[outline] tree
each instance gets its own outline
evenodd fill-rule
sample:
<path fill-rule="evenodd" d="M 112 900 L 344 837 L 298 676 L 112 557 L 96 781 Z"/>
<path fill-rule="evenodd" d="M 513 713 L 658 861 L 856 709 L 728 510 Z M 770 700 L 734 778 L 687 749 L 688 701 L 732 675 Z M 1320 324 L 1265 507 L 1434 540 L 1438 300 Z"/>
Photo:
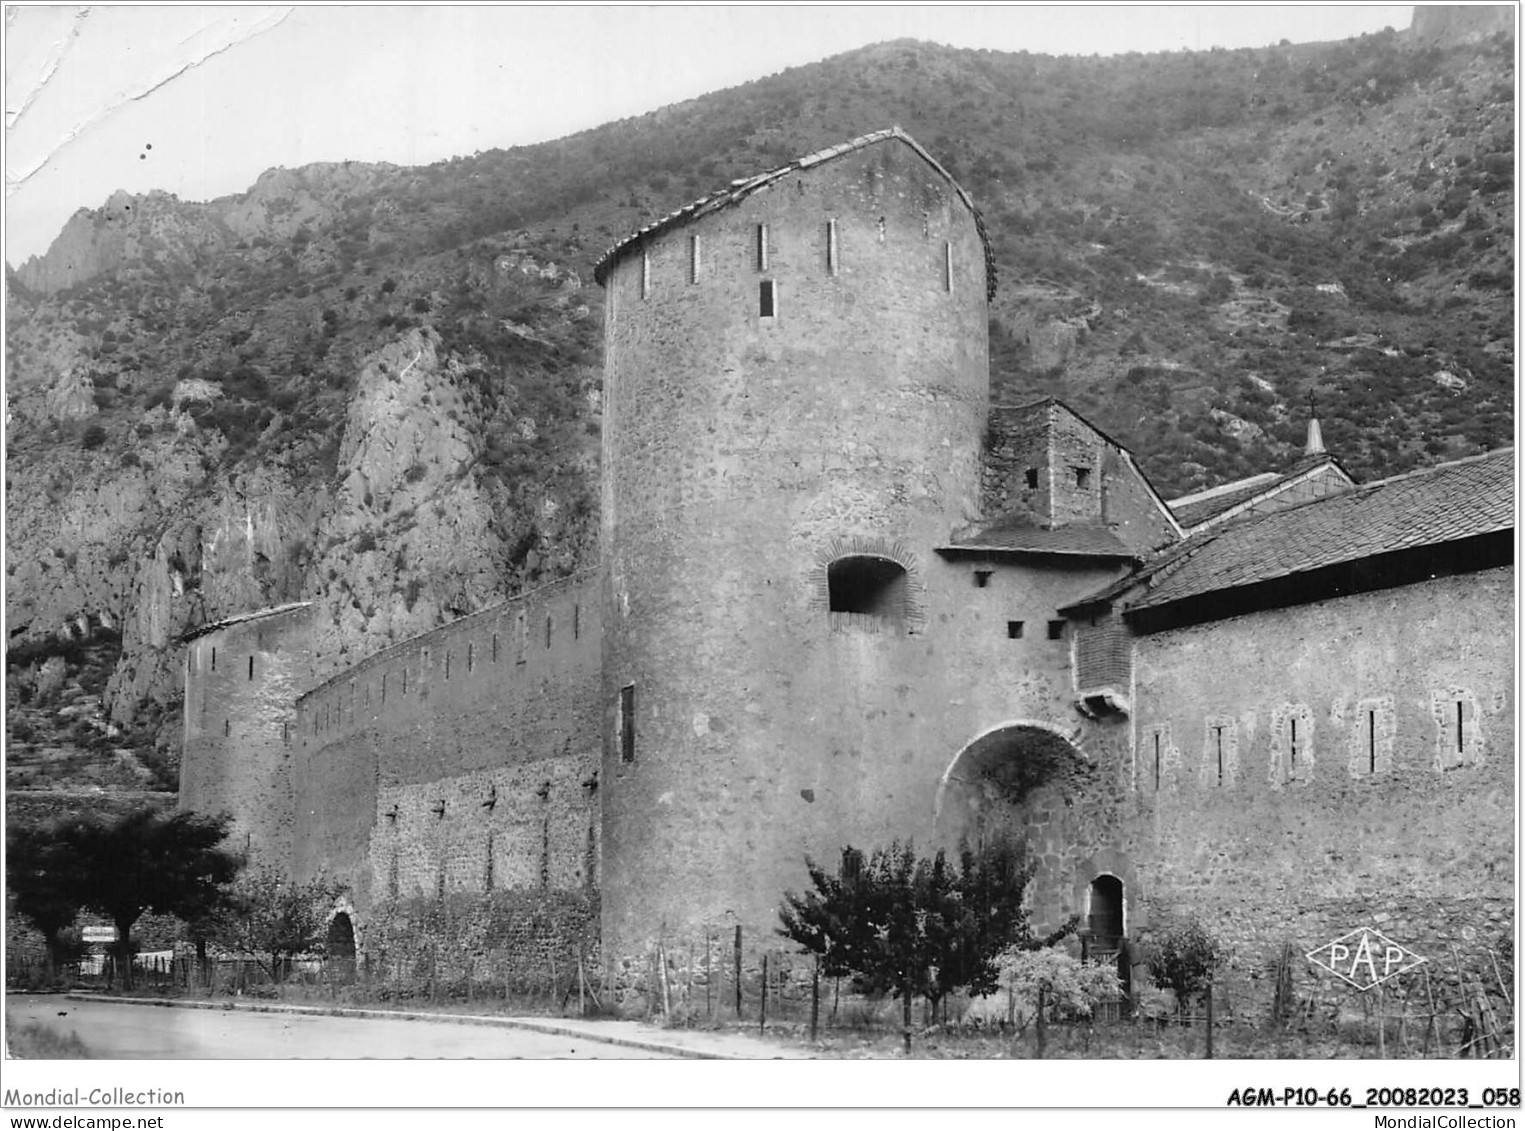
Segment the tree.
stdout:
<path fill-rule="evenodd" d="M 779 933 L 821 958 L 823 971 L 832 976 L 853 975 L 865 993 L 889 993 L 901 999 L 905 1047 L 910 1050 L 912 997 L 925 996 L 933 1012 L 946 995 L 964 986 L 977 993 L 989 992 L 998 983 L 994 957 L 1006 946 L 1028 947 L 1052 943 L 1074 929 L 1075 919 L 1041 942 L 1034 939 L 1021 903 L 1034 869 L 1021 846 L 1003 838 L 975 847 L 961 845 L 956 869 L 940 849 L 933 858 L 918 858 L 911 844 L 894 843 L 867 856 L 849 846 L 835 878 L 807 859 L 807 870 L 816 889 L 802 894 L 785 893 Z"/>
<path fill-rule="evenodd" d="M 52 831 L 55 891 L 111 919 L 118 933 L 113 948 L 123 975 L 123 986 L 131 987 L 132 928 L 145 912 L 191 917 L 203 912 L 217 897 L 218 889 L 232 881 L 240 866 L 237 857 L 220 847 L 227 833 L 227 817 L 207 817 L 187 812 L 168 813 L 143 808 L 111 821 L 89 816 L 64 822 Z"/>
<path fill-rule="evenodd" d="M 44 937 L 50 981 L 55 977 L 59 966 L 73 957 L 76 947 L 66 933 L 74 924 L 81 906 L 73 895 L 67 872 L 73 863 L 45 826 L 13 825 L 7 830 L 6 859 L 7 890 L 13 895 L 15 911 L 31 922 Z"/>
<path fill-rule="evenodd" d="M 321 876 L 299 884 L 266 865 L 244 872 L 230 893 L 225 910 L 215 917 L 211 933 L 214 940 L 232 952 L 254 959 L 275 983 L 281 981 L 295 955 L 324 952 L 329 917 L 341 888 Z"/>
<path fill-rule="evenodd" d="M 1223 945 L 1196 920 L 1188 920 L 1151 940 L 1146 952 L 1151 973 L 1156 986 L 1174 991 L 1178 1010 L 1184 1015 L 1190 998 L 1211 988 L 1215 968 L 1223 959 Z"/>

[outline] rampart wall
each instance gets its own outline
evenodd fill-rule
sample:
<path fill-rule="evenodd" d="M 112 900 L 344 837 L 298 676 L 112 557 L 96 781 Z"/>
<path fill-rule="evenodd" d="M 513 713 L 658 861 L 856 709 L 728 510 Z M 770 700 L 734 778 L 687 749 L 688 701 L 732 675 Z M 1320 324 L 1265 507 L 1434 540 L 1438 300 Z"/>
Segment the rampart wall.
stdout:
<path fill-rule="evenodd" d="M 210 815 L 228 811 L 235 819 L 227 843 L 254 859 L 278 868 L 289 867 L 295 812 L 289 766 L 297 695 L 311 683 L 310 608 L 304 604 L 253 613 L 208 630 L 188 642 L 186 653 L 186 690 L 179 806 Z"/>
<path fill-rule="evenodd" d="M 599 851 L 598 748 L 599 613 L 589 577 L 582 576 L 548 586 L 385 649 L 307 693 L 298 703 L 296 793 L 301 798 L 294 864 L 299 877 L 325 871 L 351 886 L 361 920 L 380 903 L 514 889 L 576 890 L 596 884 Z"/>
<path fill-rule="evenodd" d="M 1451 946 L 1476 955 L 1512 924 L 1514 860 L 1513 570 L 1507 567 L 1226 619 L 1141 637 L 1136 642 L 1133 734 L 1085 797 L 1071 805 L 1047 789 L 1030 804 L 1027 824 L 1046 862 L 1034 905 L 1049 922 L 1086 911 L 1089 884 L 1101 872 L 1124 880 L 1131 936 L 1144 926 L 1195 916 L 1232 947 L 1232 969 L 1252 999 L 1272 992 L 1260 977 L 1287 941 L 1299 955 L 1361 925 L 1375 925 L 1401 943 L 1450 964 Z"/>

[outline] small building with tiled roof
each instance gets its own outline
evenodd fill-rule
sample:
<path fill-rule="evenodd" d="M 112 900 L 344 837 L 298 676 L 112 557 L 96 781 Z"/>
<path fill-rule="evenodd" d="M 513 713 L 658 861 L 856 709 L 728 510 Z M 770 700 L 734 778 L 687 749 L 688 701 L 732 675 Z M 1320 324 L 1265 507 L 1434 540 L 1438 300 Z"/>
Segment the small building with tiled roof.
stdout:
<path fill-rule="evenodd" d="M 1354 481 L 1334 456 L 1324 449 L 1318 420 L 1314 418 L 1309 421 L 1309 436 L 1304 454 L 1282 472 L 1267 472 L 1199 491 L 1170 501 L 1168 506 L 1186 534 L 1190 535 L 1246 515 L 1265 513 L 1341 491 L 1353 485 Z"/>

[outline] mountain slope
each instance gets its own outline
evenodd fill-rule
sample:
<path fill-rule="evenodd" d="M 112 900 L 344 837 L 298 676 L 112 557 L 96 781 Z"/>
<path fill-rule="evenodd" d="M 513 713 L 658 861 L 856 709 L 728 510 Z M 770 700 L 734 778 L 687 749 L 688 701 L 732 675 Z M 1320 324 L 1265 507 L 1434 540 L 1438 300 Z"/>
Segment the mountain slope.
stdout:
<path fill-rule="evenodd" d="M 31 711 L 34 746 L 64 740 L 41 725 L 65 707 L 60 688 L 82 676 L 104 698 L 96 734 L 134 749 L 174 749 L 180 632 L 251 606 L 311 598 L 324 610 L 321 661 L 334 666 L 530 585 L 593 563 L 602 300 L 590 265 L 625 233 L 729 180 L 893 122 L 905 127 L 971 191 L 987 219 L 1002 281 L 991 314 L 994 391 L 1002 399 L 1057 393 L 1129 446 L 1166 496 L 1274 466 L 1296 454 L 1313 392 L 1330 446 L 1361 479 L 1505 444 L 1513 429 L 1513 41 L 1483 29 L 1431 26 L 1424 41 L 1391 32 L 1337 44 L 1085 59 L 958 50 L 911 42 L 882 44 L 551 143 L 413 168 L 347 163 L 268 172 L 245 194 L 202 204 L 120 194 L 71 220 L 51 250 L 9 275 L 7 528 L 11 698 Z M 44 673 L 51 654 L 65 657 L 65 684 Z"/>

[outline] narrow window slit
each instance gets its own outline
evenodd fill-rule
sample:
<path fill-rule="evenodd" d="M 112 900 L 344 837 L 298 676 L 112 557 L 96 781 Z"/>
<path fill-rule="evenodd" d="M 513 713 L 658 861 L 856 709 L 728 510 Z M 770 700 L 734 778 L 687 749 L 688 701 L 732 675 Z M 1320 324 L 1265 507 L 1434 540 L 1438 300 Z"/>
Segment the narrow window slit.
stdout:
<path fill-rule="evenodd" d="M 768 268 L 769 253 L 768 238 L 768 224 L 757 224 L 756 229 L 756 270 L 765 272 Z"/>
<path fill-rule="evenodd" d="M 827 223 L 827 269 L 830 276 L 837 276 L 839 269 L 839 253 L 837 220 L 831 218 Z"/>
<path fill-rule="evenodd" d="M 759 285 L 759 316 L 763 318 L 771 318 L 775 316 L 776 301 L 774 280 L 762 280 Z"/>
<path fill-rule="evenodd" d="M 628 684 L 621 688 L 619 701 L 620 721 L 619 739 L 622 763 L 632 763 L 635 759 L 635 684 Z"/>

